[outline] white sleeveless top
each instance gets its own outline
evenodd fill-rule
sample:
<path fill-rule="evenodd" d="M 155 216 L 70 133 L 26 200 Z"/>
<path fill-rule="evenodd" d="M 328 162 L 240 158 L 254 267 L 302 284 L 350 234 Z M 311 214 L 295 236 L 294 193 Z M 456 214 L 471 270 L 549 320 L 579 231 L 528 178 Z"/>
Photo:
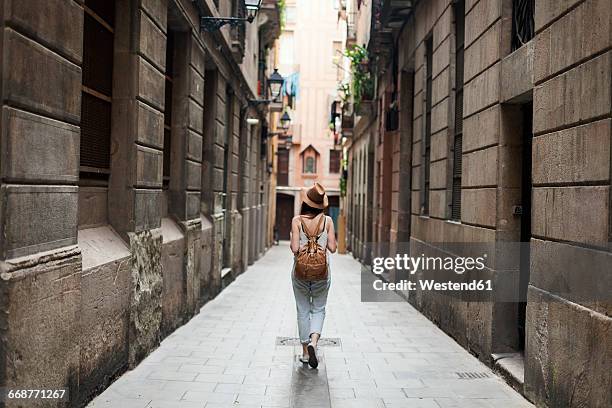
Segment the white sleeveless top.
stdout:
<path fill-rule="evenodd" d="M 329 252 L 327 249 L 328 234 L 327 231 L 327 222 L 330 221 L 326 215 L 322 215 L 325 217 L 323 224 L 323 230 L 317 239 L 317 243 L 323 248 L 325 248 L 326 254 L 327 263 L 328 271 L 328 276 L 330 273 L 330 263 Z M 302 223 L 300 221 L 299 230 L 299 246 L 300 248 L 307 244 L 308 239 L 303 229 Z M 295 268 L 295 259 L 292 271 L 293 272 Z"/>

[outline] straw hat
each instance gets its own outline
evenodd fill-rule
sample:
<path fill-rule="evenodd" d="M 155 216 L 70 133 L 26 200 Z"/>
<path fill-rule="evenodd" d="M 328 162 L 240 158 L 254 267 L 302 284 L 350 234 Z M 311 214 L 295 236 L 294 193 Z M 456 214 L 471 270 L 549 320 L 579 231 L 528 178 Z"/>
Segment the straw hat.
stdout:
<path fill-rule="evenodd" d="M 325 209 L 328 205 L 328 198 L 326 194 L 323 186 L 316 182 L 313 186 L 308 189 L 306 188 L 302 189 L 301 194 L 302 201 L 314 208 L 321 209 Z"/>

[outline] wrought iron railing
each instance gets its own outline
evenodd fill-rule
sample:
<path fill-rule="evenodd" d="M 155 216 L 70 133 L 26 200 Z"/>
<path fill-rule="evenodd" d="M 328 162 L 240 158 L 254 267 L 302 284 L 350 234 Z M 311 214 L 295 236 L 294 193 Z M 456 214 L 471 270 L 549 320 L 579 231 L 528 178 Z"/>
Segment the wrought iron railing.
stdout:
<path fill-rule="evenodd" d="M 513 0 L 513 13 L 512 36 L 512 51 L 516 50 L 533 38 L 535 33 L 534 13 L 535 5 L 534 7 L 535 0 Z"/>

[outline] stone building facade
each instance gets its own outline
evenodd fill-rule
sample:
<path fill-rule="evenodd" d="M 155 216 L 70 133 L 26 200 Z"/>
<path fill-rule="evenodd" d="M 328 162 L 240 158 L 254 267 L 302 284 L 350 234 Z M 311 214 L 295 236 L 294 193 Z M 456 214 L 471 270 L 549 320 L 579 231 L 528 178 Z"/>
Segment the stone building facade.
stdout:
<path fill-rule="evenodd" d="M 36 1 L 8 0 L 1 3 L 2 84 L 0 222 L 0 387 L 35 389 L 69 387 L 70 399 L 56 406 L 82 406 L 127 367 L 137 364 L 166 336 L 198 312 L 202 304 L 212 298 L 265 251 L 269 244 L 266 232 L 268 212 L 268 180 L 267 109 L 252 100 L 265 99 L 266 52 L 280 32 L 277 2 L 266 0 L 253 23 L 209 33 L 200 30 L 200 17 L 244 16 L 244 2 L 235 0 L 68 0 Z M 40 400 L 28 406 L 51 406 Z"/>
<path fill-rule="evenodd" d="M 610 406 L 611 317 L 612 223 L 611 208 L 612 8 L 608 0 L 563 1 L 476 0 L 380 1 L 348 3 L 357 16 L 357 41 L 368 46 L 371 71 L 376 81 L 376 97 L 355 117 L 350 148 L 347 214 L 349 249 L 367 264 L 373 256 L 392 255 L 398 251 L 430 255 L 439 254 L 441 243 L 482 243 L 500 248 L 523 243 L 515 257 L 499 256 L 491 260 L 479 278 L 489 280 L 514 294 L 513 301 L 477 301 L 420 291 L 405 294 L 408 300 L 467 349 L 505 374 L 513 385 L 539 406 Z"/>

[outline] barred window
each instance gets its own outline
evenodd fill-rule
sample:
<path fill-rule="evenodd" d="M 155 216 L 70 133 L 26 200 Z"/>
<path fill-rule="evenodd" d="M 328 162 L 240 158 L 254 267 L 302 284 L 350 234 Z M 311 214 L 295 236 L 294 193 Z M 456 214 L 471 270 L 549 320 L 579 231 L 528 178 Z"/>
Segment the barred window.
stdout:
<path fill-rule="evenodd" d="M 339 150 L 330 150 L 330 154 L 329 171 L 331 173 L 339 173 L 340 171 L 341 157 L 341 151 Z"/>
<path fill-rule="evenodd" d="M 171 141 L 172 133 L 171 129 L 172 123 L 172 98 L 173 88 L 174 66 L 174 46 L 175 40 L 174 31 L 168 30 L 167 35 L 166 58 L 165 85 L 164 132 L 163 165 L 163 188 L 166 189 L 169 187 L 170 177 L 171 151 Z"/>
<path fill-rule="evenodd" d="M 429 215 L 430 177 L 431 145 L 431 122 L 432 100 L 432 78 L 433 48 L 433 35 L 430 35 L 425 42 L 426 62 L 426 87 L 425 132 L 423 146 L 423 152 L 424 156 L 423 165 L 422 212 L 423 215 Z"/>
<path fill-rule="evenodd" d="M 115 1 L 86 0 L 84 10 L 82 84 L 80 163 L 81 178 L 91 178 L 107 180 L 110 172 L 110 154 L 111 120 L 113 69 Z"/>
<path fill-rule="evenodd" d="M 461 197 L 462 175 L 462 144 L 463 122 L 463 105 L 464 71 L 464 44 L 465 22 L 465 5 L 464 0 L 458 0 L 455 4 L 455 47 L 456 51 L 455 72 L 455 120 L 453 144 L 452 198 L 451 199 L 451 219 L 456 220 L 461 220 Z"/>
<path fill-rule="evenodd" d="M 535 4 L 534 0 L 513 0 L 512 25 L 512 51 L 516 50 L 533 38 L 535 34 L 535 29 L 534 16 Z"/>

